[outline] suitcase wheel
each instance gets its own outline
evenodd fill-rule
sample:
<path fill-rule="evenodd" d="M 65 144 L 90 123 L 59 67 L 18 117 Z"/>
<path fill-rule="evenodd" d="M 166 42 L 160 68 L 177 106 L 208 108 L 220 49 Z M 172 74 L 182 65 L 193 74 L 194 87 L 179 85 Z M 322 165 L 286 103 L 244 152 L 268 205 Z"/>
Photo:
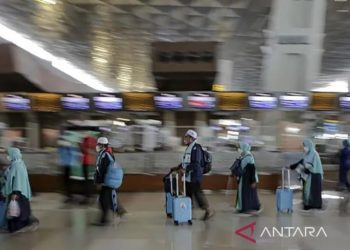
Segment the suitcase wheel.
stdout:
<path fill-rule="evenodd" d="M 177 227 L 179 224 L 179 222 L 178 221 L 174 221 L 174 223 Z"/>
<path fill-rule="evenodd" d="M 188 220 L 188 224 L 191 225 L 192 225 L 192 220 Z"/>

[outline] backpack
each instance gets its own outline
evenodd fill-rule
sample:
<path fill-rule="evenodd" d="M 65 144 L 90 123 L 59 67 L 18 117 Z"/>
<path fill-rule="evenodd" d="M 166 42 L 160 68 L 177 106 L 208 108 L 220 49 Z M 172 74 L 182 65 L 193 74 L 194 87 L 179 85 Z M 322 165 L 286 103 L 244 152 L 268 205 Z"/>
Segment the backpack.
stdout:
<path fill-rule="evenodd" d="M 109 156 L 110 164 L 107 170 L 104 181 L 104 185 L 111 188 L 116 189 L 120 187 L 122 183 L 123 179 L 123 171 L 119 164 L 118 164 L 116 160 L 114 160 L 112 156 L 108 153 L 107 154 L 108 158 Z"/>
<path fill-rule="evenodd" d="M 205 150 L 201 147 L 202 153 L 203 151 L 203 155 L 202 166 L 203 174 L 205 174 L 209 173 L 212 169 L 212 156 L 209 152 Z"/>

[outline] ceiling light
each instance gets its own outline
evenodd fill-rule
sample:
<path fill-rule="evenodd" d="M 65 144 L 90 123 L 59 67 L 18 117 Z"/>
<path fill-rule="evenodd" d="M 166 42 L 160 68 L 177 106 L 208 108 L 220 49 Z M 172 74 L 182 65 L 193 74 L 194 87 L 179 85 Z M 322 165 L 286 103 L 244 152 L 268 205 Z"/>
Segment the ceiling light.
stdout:
<path fill-rule="evenodd" d="M 349 84 L 347 80 L 338 80 L 331 82 L 322 87 L 320 87 L 312 89 L 312 91 L 321 92 L 340 92 L 344 93 L 348 92 L 349 88 L 348 87 Z"/>
<path fill-rule="evenodd" d="M 341 13 L 347 13 L 350 11 L 347 9 L 338 9 L 340 10 L 336 10 L 336 12 Z"/>
<path fill-rule="evenodd" d="M 13 30 L 0 23 L 0 37 L 14 44 L 20 48 L 41 59 L 50 62 L 52 66 L 66 74 L 85 85 L 97 90 L 105 92 L 113 92 L 113 89 L 105 86 L 103 83 L 93 76 L 89 74 L 83 70 L 78 68 L 70 62 L 65 59 L 55 56 L 41 47 L 39 43 L 35 42 L 24 36 L 24 35 Z"/>
<path fill-rule="evenodd" d="M 37 1 L 45 4 L 49 4 L 53 5 L 57 4 L 57 1 L 55 0 L 37 0 Z"/>
<path fill-rule="evenodd" d="M 98 57 L 94 57 L 93 60 L 96 62 L 105 64 L 109 63 L 107 62 L 109 61 L 103 58 Z"/>

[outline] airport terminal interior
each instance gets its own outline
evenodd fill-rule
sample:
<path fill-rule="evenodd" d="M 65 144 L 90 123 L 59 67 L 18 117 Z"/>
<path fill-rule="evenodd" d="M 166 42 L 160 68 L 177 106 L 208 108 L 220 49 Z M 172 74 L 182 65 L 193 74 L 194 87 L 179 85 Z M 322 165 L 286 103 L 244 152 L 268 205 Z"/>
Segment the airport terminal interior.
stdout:
<path fill-rule="evenodd" d="M 313 250 L 350 249 L 350 184 L 347 178 L 350 167 L 350 51 L 350 0 L 2 0 L 0 4 L 0 250 L 123 249 L 183 249 L 235 249 L 239 250 L 264 249 Z"/>

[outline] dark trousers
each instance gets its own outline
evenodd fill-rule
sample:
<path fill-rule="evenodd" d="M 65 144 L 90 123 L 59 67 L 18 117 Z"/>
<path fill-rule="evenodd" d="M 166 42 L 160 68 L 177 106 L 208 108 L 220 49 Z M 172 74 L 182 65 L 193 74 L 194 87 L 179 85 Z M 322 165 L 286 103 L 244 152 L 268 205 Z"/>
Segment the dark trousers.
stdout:
<path fill-rule="evenodd" d="M 194 198 L 201 209 L 206 210 L 209 208 L 209 205 L 207 200 L 202 190 L 200 182 L 186 182 L 186 195 L 192 199 Z"/>
<path fill-rule="evenodd" d="M 90 197 L 91 191 L 90 191 L 89 174 L 89 165 L 87 164 L 83 164 L 83 168 L 84 182 L 84 192 L 86 199 L 89 199 Z"/>
<path fill-rule="evenodd" d="M 345 185 L 348 189 L 350 186 L 350 185 L 347 177 L 349 168 L 348 170 L 346 167 L 340 167 L 339 172 L 339 180 L 340 184 Z"/>
<path fill-rule="evenodd" d="M 101 211 L 102 212 L 100 222 L 102 223 L 106 223 L 107 221 L 108 211 L 111 210 L 113 205 L 112 200 L 112 193 L 113 189 L 105 186 L 102 186 L 99 197 L 99 200 Z"/>
<path fill-rule="evenodd" d="M 64 187 L 65 193 L 68 198 L 71 198 L 72 194 L 71 193 L 71 182 L 70 180 L 71 170 L 70 166 L 66 166 L 62 167 L 64 168 L 64 176 L 63 174 Z"/>

